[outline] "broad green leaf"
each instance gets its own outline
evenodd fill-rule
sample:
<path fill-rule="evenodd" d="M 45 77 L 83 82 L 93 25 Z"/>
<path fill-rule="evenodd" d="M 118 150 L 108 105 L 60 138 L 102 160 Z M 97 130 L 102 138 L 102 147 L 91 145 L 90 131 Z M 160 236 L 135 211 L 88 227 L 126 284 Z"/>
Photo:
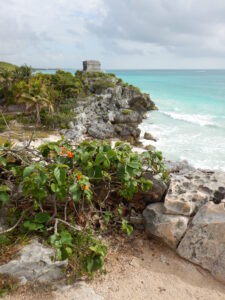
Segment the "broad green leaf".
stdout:
<path fill-rule="evenodd" d="M 31 165 L 27 167 L 26 167 L 23 172 L 23 178 L 25 178 L 29 176 L 35 169 L 35 165 Z"/>
<path fill-rule="evenodd" d="M 70 245 L 72 240 L 72 238 L 71 234 L 67 231 L 62 231 L 60 234 L 62 244 L 65 244 Z"/>
<path fill-rule="evenodd" d="M 41 223 L 39 224 L 47 223 L 49 221 L 50 217 L 50 215 L 46 212 L 41 212 L 37 214 L 36 213 L 34 220 L 36 223 Z"/>
<path fill-rule="evenodd" d="M 8 186 L 4 185 L 0 185 L 0 192 L 10 192 L 10 188 Z"/>
<path fill-rule="evenodd" d="M 42 224 L 37 224 L 29 220 L 28 220 L 24 222 L 24 228 L 25 228 L 30 231 L 37 231 L 44 228 L 44 225 Z"/>
<path fill-rule="evenodd" d="M 5 192 L 0 192 L 0 203 L 1 201 L 4 205 L 7 201 L 8 203 L 9 198 L 8 194 Z"/>
<path fill-rule="evenodd" d="M 4 157 L 0 157 L 0 164 L 3 164 L 1 165 L 5 167 L 7 164 L 7 162 L 5 158 Z"/>
<path fill-rule="evenodd" d="M 127 220 L 123 219 L 122 220 L 122 228 L 121 226 L 122 231 L 128 235 L 129 237 L 130 235 L 133 231 L 133 227 L 129 224 L 128 224 Z"/>

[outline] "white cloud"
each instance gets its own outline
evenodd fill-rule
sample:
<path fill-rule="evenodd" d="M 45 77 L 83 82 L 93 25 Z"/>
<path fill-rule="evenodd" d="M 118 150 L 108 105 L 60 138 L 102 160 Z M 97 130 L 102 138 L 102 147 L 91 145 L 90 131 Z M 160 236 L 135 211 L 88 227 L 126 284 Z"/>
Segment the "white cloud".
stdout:
<path fill-rule="evenodd" d="M 74 53 L 79 53 L 88 33 L 86 27 L 86 19 L 92 20 L 99 16 L 104 15 L 102 0 L 88 0 L 84 1 L 74 0 L 14 0 L 8 1 L 0 0 L 1 4 L 0 17 L 0 60 L 12 61 L 20 64 L 26 62 L 34 65 L 41 64 L 50 66 L 69 63 L 68 51 L 73 49 Z"/>
<path fill-rule="evenodd" d="M 75 67 L 80 65 L 82 59 L 91 58 L 100 59 L 105 67 L 112 68 L 156 68 L 215 67 L 225 67 L 225 0 L 219 0 L 131 0 L 15 0 L 0 0 L 0 59 L 20 64 L 25 62 L 34 66 L 52 67 L 56 66 L 69 67 Z"/>

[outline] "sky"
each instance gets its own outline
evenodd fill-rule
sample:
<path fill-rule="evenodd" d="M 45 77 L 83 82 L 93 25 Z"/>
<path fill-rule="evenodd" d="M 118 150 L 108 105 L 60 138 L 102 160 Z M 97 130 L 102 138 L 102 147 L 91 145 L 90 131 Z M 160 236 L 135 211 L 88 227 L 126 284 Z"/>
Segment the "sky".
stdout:
<path fill-rule="evenodd" d="M 190 69 L 225 68 L 225 0 L 79 0 L 0 0 L 0 61 L 6 61 L 21 65 L 25 63 L 34 67 L 53 68 L 57 67 L 66 68 L 81 68 L 83 59 L 96 59 L 101 61 L 103 69 Z"/>

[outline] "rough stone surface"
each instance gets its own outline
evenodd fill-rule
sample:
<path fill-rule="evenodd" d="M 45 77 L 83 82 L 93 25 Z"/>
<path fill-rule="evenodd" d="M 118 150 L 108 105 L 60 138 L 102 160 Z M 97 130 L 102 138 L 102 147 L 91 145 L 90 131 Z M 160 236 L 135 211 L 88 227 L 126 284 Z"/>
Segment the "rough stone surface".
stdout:
<path fill-rule="evenodd" d="M 149 191 L 145 192 L 140 191 L 136 194 L 134 195 L 132 203 L 133 202 L 138 203 L 139 208 L 141 205 L 143 210 L 144 210 L 147 205 L 153 203 L 159 202 L 163 202 L 164 198 L 164 196 L 168 187 L 165 183 L 156 176 L 151 176 L 153 175 L 149 172 L 147 173 L 145 173 L 143 177 L 148 180 L 151 180 L 152 182 L 152 187 Z"/>
<path fill-rule="evenodd" d="M 8 263 L 4 265 L 0 266 L 0 274 L 6 274 L 21 278 L 26 281 L 37 281 L 43 283 L 50 283 L 63 277 L 63 273 L 61 267 L 66 265 L 68 263 L 65 261 L 55 262 L 51 261 L 55 254 L 55 252 L 53 249 L 45 247 L 37 241 L 33 240 L 30 244 L 23 248 L 19 254 L 20 254 L 18 259 L 12 260 Z"/>
<path fill-rule="evenodd" d="M 176 249 L 177 245 L 184 234 L 187 228 L 188 218 L 183 216 L 171 215 L 166 214 L 163 203 L 154 203 L 147 206 L 143 213 L 144 220 L 146 233 L 150 236 L 155 236 L 161 239 L 172 248 Z"/>
<path fill-rule="evenodd" d="M 149 140 L 156 141 L 156 140 L 152 135 L 151 133 L 145 132 L 144 137 L 144 139 Z"/>
<path fill-rule="evenodd" d="M 170 186 L 167 194 L 165 198 L 165 208 L 168 213 L 189 216 L 195 214 L 200 207 L 208 201 L 212 201 L 218 204 L 225 196 L 225 177 L 223 172 L 217 171 L 216 172 L 199 170 L 189 171 L 184 173 L 180 173 L 172 175 Z"/>
<path fill-rule="evenodd" d="M 140 130 L 138 127 L 142 121 L 146 112 L 155 109 L 155 105 L 147 94 L 143 94 L 136 89 L 125 86 L 115 77 L 109 78 L 107 76 L 105 80 L 109 80 L 109 86 L 113 83 L 114 87 L 107 87 L 107 83 L 105 86 L 96 88 L 96 79 L 92 78 L 89 78 L 87 84 L 89 87 L 91 95 L 77 101 L 77 107 L 75 110 L 76 116 L 76 120 L 70 124 L 70 129 L 61 131 L 66 138 L 73 140 L 78 143 L 82 138 L 83 134 L 88 133 L 88 135 L 94 138 L 104 139 L 111 138 L 120 138 L 136 140 L 140 137 Z"/>
<path fill-rule="evenodd" d="M 105 299 L 101 296 L 97 295 L 93 289 L 85 283 L 83 282 L 79 282 L 81 283 L 76 283 L 75 285 L 64 291 L 60 291 L 56 293 L 55 294 L 55 300 L 67 299 L 72 300 L 103 300 Z"/>
<path fill-rule="evenodd" d="M 178 254 L 183 257 L 192 262 L 200 265 L 204 268 L 209 270 L 215 277 L 225 283 L 225 203 L 216 204 L 212 202 L 208 202 L 208 203 L 201 207 L 198 212 L 195 216 L 193 220 L 190 228 L 187 232 L 184 237 L 181 241 L 177 250 Z"/>

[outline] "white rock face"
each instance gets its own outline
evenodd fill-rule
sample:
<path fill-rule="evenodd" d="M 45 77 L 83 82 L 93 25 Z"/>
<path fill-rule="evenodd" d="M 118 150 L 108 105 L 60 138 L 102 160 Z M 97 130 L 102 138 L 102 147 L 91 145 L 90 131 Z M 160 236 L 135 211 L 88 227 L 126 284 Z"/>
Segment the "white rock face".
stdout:
<path fill-rule="evenodd" d="M 0 266 L 0 274 L 6 274 L 21 278 L 25 281 L 37 281 L 43 283 L 49 283 L 62 278 L 64 274 L 61 269 L 61 267 L 66 265 L 68 261 L 53 262 L 51 258 L 55 256 L 55 252 L 53 249 L 45 247 L 37 241 L 35 240 L 21 250 L 19 258 L 15 260 L 13 260 L 8 263 L 4 265 Z"/>
<path fill-rule="evenodd" d="M 160 238 L 171 247 L 175 249 L 180 256 L 209 270 L 216 278 L 225 283 L 225 173 L 217 171 L 215 172 L 200 170 L 196 170 L 185 165 L 183 169 L 175 165 L 170 185 L 164 203 L 155 203 L 148 206 L 143 213 L 144 222 L 146 231 L 149 236 L 153 235 Z"/>
<path fill-rule="evenodd" d="M 149 236 L 153 235 L 161 239 L 172 248 L 176 249 L 177 245 L 185 232 L 187 228 L 188 218 L 183 216 L 174 215 L 170 215 L 166 214 L 165 209 L 163 203 L 154 203 L 147 206 L 143 213 L 144 220 L 146 232 Z"/>
<path fill-rule="evenodd" d="M 183 174 L 173 175 L 169 189 L 167 194 L 165 198 L 165 208 L 167 213 L 171 214 L 175 214 L 189 216 L 194 214 L 204 204 L 209 201 L 213 201 L 217 203 L 221 201 L 225 196 L 225 177 L 223 172 L 212 172 L 206 171 L 197 170 L 189 172 Z"/>
<path fill-rule="evenodd" d="M 216 204 L 209 202 L 200 209 L 194 218 L 191 226 L 181 241 L 177 250 L 178 254 L 188 260 L 200 265 L 204 268 L 209 270 L 214 276 L 225 283 L 225 203 Z"/>

